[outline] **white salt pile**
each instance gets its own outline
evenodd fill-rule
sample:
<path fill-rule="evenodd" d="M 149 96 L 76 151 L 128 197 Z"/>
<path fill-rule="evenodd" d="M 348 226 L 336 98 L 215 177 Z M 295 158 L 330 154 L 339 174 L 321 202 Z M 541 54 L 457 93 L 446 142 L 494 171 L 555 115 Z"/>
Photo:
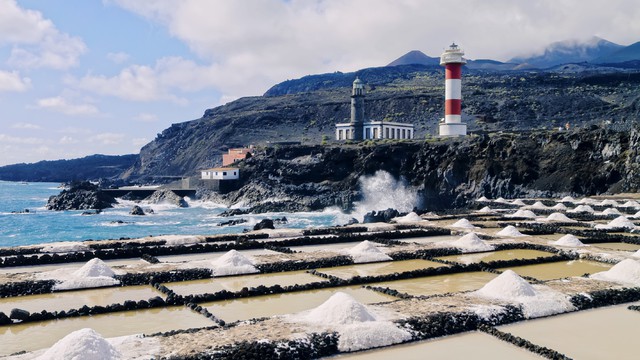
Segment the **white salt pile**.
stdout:
<path fill-rule="evenodd" d="M 479 202 L 487 202 L 491 201 L 491 200 L 484 196 L 481 197 L 475 201 Z"/>
<path fill-rule="evenodd" d="M 574 220 L 568 217 L 562 213 L 556 212 L 551 214 L 545 219 L 548 221 L 568 222 L 576 222 L 576 220 Z"/>
<path fill-rule="evenodd" d="M 219 258 L 211 262 L 211 268 L 214 276 L 224 276 L 244 274 L 254 273 L 258 273 L 259 271 L 249 259 L 237 251 L 235 250 L 230 250 Z"/>
<path fill-rule="evenodd" d="M 570 196 L 566 196 L 564 197 L 559 201 L 562 202 L 569 202 L 573 203 L 577 201 L 572 197 Z"/>
<path fill-rule="evenodd" d="M 536 214 L 529 210 L 519 210 L 514 213 L 510 215 L 506 215 L 507 217 L 524 218 L 536 218 Z"/>
<path fill-rule="evenodd" d="M 597 205 L 604 206 L 620 206 L 620 205 L 617 201 L 609 199 L 606 199 L 602 201 Z"/>
<path fill-rule="evenodd" d="M 636 208 L 640 207 L 640 203 L 634 200 L 628 200 L 630 201 L 626 201 L 621 207 L 629 207 Z"/>
<path fill-rule="evenodd" d="M 365 306 L 349 295 L 341 292 L 337 292 L 321 305 L 307 312 L 292 316 L 292 320 L 310 323 L 321 326 L 323 330 L 327 327 L 338 331 L 339 335 L 338 349 L 342 351 L 354 351 L 390 345 L 407 341 L 412 338 L 410 333 L 397 327 L 393 323 L 379 319 Z"/>
<path fill-rule="evenodd" d="M 472 294 L 482 297 L 518 303 L 522 305 L 523 314 L 528 318 L 532 318 L 551 315 L 575 309 L 566 296 L 547 287 L 543 286 L 533 286 L 511 270 L 506 270 L 500 275 L 486 284 L 480 289 Z"/>
<path fill-rule="evenodd" d="M 57 279 L 63 282 L 57 284 L 52 288 L 55 290 L 63 290 L 109 286 L 119 284 L 118 280 L 114 279 L 115 274 L 111 268 L 98 258 L 94 258 L 78 269 L 70 273 L 63 269 L 55 271 Z"/>
<path fill-rule="evenodd" d="M 493 213 L 493 211 L 490 207 L 486 206 L 476 212 L 479 213 Z"/>
<path fill-rule="evenodd" d="M 525 203 L 521 200 L 519 199 L 515 199 L 517 200 L 513 200 L 511 204 L 514 205 L 520 206 L 524 206 L 527 204 Z"/>
<path fill-rule="evenodd" d="M 449 226 L 449 227 L 465 229 L 475 229 L 476 227 L 466 219 L 464 218 L 450 225 Z"/>
<path fill-rule="evenodd" d="M 509 201 L 508 201 L 502 197 L 498 197 L 495 201 L 495 202 L 502 203 L 509 203 Z"/>
<path fill-rule="evenodd" d="M 637 212 L 637 213 L 632 216 L 635 218 L 640 218 L 640 211 Z"/>
<path fill-rule="evenodd" d="M 392 220 L 398 223 L 402 223 L 419 222 L 424 220 L 415 212 L 411 212 L 407 214 L 407 215 L 395 218 Z"/>
<path fill-rule="evenodd" d="M 495 234 L 499 236 L 515 237 L 519 237 L 528 236 L 528 235 L 523 234 L 517 230 L 517 228 L 511 225 L 509 225 L 500 231 Z"/>
<path fill-rule="evenodd" d="M 570 247 L 579 247 L 588 246 L 583 243 L 575 236 L 571 234 L 568 234 L 555 241 L 550 242 L 550 244 L 554 245 Z"/>
<path fill-rule="evenodd" d="M 529 206 L 529 208 L 534 209 L 547 209 L 548 207 L 541 202 L 540 201 L 536 201 L 535 203 Z"/>
<path fill-rule="evenodd" d="M 473 252 L 490 251 L 495 249 L 494 247 L 481 239 L 474 233 L 470 233 L 465 235 L 454 241 L 446 242 L 447 245 L 452 246 L 459 249 L 463 252 Z"/>
<path fill-rule="evenodd" d="M 557 210 L 567 210 L 567 208 L 564 204 L 560 203 L 557 204 L 550 208 Z"/>
<path fill-rule="evenodd" d="M 387 255 L 380 250 L 375 244 L 367 240 L 366 240 L 346 251 L 347 255 L 351 256 L 355 263 L 362 263 L 382 261 L 389 261 L 393 259 Z"/>
<path fill-rule="evenodd" d="M 632 256 L 632 257 L 636 258 L 640 258 L 640 250 L 638 250 L 630 256 Z"/>
<path fill-rule="evenodd" d="M 47 253 L 64 253 L 73 252 L 88 251 L 91 249 L 87 245 L 81 242 L 57 242 L 55 243 L 51 243 L 43 246 L 40 252 Z"/>
<path fill-rule="evenodd" d="M 486 284 L 480 289 L 476 291 L 476 294 L 481 296 L 498 299 L 511 300 L 524 296 L 536 296 L 537 293 L 533 287 L 527 281 L 523 279 L 512 270 L 505 270 L 503 273 Z"/>
<path fill-rule="evenodd" d="M 594 205 L 599 203 L 596 200 L 587 198 L 583 198 L 579 201 L 576 202 L 579 204 L 587 204 Z"/>
<path fill-rule="evenodd" d="M 636 286 L 640 286 L 640 262 L 632 259 L 625 259 L 606 271 L 593 274 L 589 277 L 599 280 L 609 281 L 632 285 Z"/>
<path fill-rule="evenodd" d="M 89 328 L 85 328 L 73 332 L 61 339 L 36 359 L 43 360 L 113 360 L 121 358 L 121 354 L 106 340 L 98 333 Z"/>
<path fill-rule="evenodd" d="M 624 216 L 620 216 L 615 219 L 611 220 L 608 224 L 604 225 L 603 224 L 599 224 L 594 227 L 597 229 L 613 229 L 617 228 L 634 229 L 638 227 L 634 224 L 634 223 Z"/>
<path fill-rule="evenodd" d="M 594 209 L 591 206 L 587 205 L 580 205 L 575 208 L 571 210 L 570 210 L 567 212 L 574 213 L 578 213 L 582 212 L 589 213 L 595 213 Z"/>
<path fill-rule="evenodd" d="M 621 212 L 615 208 L 607 208 L 601 213 L 604 215 L 621 215 Z"/>

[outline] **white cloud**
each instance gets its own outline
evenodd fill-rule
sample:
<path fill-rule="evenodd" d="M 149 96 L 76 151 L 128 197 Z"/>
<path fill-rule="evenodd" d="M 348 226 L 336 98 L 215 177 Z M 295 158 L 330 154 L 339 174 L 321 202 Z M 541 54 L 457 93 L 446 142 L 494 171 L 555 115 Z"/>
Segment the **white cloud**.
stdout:
<path fill-rule="evenodd" d="M 102 145 L 117 145 L 123 142 L 125 138 L 125 134 L 117 133 L 102 133 L 89 137 L 88 140 L 91 143 L 96 142 Z"/>
<path fill-rule="evenodd" d="M 43 139 L 32 137 L 17 137 L 5 134 L 0 133 L 0 143 L 15 144 L 36 145 L 41 144 L 45 141 Z"/>
<path fill-rule="evenodd" d="M 40 126 L 35 124 L 22 122 L 19 122 L 12 125 L 11 128 L 15 129 L 32 130 L 40 130 L 43 128 Z"/>
<path fill-rule="evenodd" d="M 9 71 L 0 71 L 0 92 L 6 91 L 7 92 L 23 92 L 31 87 L 31 80 L 28 78 L 21 78 L 17 71 L 7 72 Z"/>
<path fill-rule="evenodd" d="M 158 116 L 154 114 L 148 113 L 140 113 L 133 118 L 136 120 L 142 122 L 154 122 L 158 120 Z"/>
<path fill-rule="evenodd" d="M 64 98 L 60 96 L 57 97 L 45 98 L 37 100 L 37 107 L 42 108 L 56 112 L 62 113 L 67 115 L 78 116 L 84 116 L 95 115 L 99 113 L 98 108 L 93 105 L 89 104 L 73 104 Z"/>
<path fill-rule="evenodd" d="M 129 60 L 130 56 L 129 54 L 122 52 L 117 52 L 115 53 L 109 53 L 107 54 L 107 58 L 114 63 L 119 64 L 121 64 Z"/>
<path fill-rule="evenodd" d="M 120 6 L 165 26 L 171 35 L 183 41 L 206 63 L 202 67 L 183 62 L 179 65 L 193 67 L 192 75 L 187 74 L 184 83 L 175 82 L 178 89 L 188 84 L 187 78 L 197 78 L 195 84 L 204 82 L 231 97 L 260 94 L 271 85 L 286 79 L 319 72 L 349 71 L 372 66 L 383 66 L 409 50 L 418 49 L 432 56 L 437 56 L 454 40 L 464 47 L 469 58 L 490 58 L 504 60 L 558 40 L 596 35 L 624 44 L 636 41 L 640 30 L 640 8 L 635 0 L 610 0 L 605 7 L 597 0 L 563 0 L 518 1 L 506 0 L 464 0 L 453 2 L 406 0 L 325 0 L 319 1 L 297 0 L 226 0 L 214 1 L 192 0 L 175 1 L 171 0 L 140 1 L 132 0 L 111 0 Z M 149 74 L 162 77 L 157 65 Z"/>
<path fill-rule="evenodd" d="M 64 136 L 59 139 L 58 143 L 64 145 L 75 144 L 79 142 L 79 141 L 74 138 L 70 136 Z"/>
<path fill-rule="evenodd" d="M 51 21 L 44 18 L 40 12 L 21 8 L 14 0 L 0 0 L 0 45 L 5 44 L 12 45 L 11 55 L 7 63 L 11 66 L 22 68 L 43 68 L 65 69 L 77 65 L 79 56 L 86 51 L 86 46 L 80 38 L 59 31 Z"/>
<path fill-rule="evenodd" d="M 135 148 L 139 148 L 149 143 L 149 140 L 146 138 L 133 138 L 132 141 L 132 143 Z"/>

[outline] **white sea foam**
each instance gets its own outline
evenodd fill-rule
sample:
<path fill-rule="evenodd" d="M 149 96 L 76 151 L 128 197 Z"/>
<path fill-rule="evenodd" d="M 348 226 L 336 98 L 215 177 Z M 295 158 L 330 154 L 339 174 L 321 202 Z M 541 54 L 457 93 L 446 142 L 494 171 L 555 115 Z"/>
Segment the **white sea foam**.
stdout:
<path fill-rule="evenodd" d="M 390 208 L 396 209 L 400 212 L 409 212 L 419 205 L 417 190 L 407 185 L 403 179 L 397 180 L 392 175 L 385 171 L 378 171 L 372 176 L 361 176 L 359 182 L 363 197 L 362 201 L 354 203 L 354 211 L 351 215 L 362 221 L 365 214 L 371 211 L 378 211 Z"/>

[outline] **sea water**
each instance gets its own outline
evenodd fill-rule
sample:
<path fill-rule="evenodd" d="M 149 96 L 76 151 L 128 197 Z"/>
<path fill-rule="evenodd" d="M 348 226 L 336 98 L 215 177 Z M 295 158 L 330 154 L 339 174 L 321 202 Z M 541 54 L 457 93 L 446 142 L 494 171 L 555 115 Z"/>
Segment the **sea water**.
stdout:
<path fill-rule="evenodd" d="M 144 209 L 151 208 L 155 213 L 139 217 L 128 213 L 135 203 L 130 201 L 120 201 L 114 208 L 106 209 L 98 215 L 82 215 L 83 211 L 50 211 L 45 208 L 48 198 L 59 193 L 62 189 L 58 183 L 24 183 L 0 181 L 0 247 L 26 245 L 62 241 L 101 240 L 105 239 L 134 238 L 169 234 L 184 235 L 202 235 L 232 233 L 240 233 L 245 229 L 251 229 L 254 224 L 265 218 L 288 218 L 288 224 L 279 227 L 302 228 L 330 226 L 346 223 L 350 217 L 336 209 L 319 212 L 279 213 L 240 216 L 224 218 L 218 215 L 228 208 L 222 205 L 187 199 L 191 207 L 185 208 L 164 204 L 139 203 Z M 218 224 L 232 219 L 245 219 L 249 222 L 233 226 L 219 226 Z"/>

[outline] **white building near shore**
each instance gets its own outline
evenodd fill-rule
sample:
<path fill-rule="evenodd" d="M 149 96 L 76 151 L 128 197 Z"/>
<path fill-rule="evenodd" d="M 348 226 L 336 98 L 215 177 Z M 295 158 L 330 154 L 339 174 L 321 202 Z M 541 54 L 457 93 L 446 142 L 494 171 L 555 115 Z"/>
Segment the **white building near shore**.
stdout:
<path fill-rule="evenodd" d="M 239 179 L 239 168 L 231 167 L 221 167 L 217 168 L 213 168 L 207 169 L 201 171 L 201 179 L 206 180 L 235 180 Z"/>

